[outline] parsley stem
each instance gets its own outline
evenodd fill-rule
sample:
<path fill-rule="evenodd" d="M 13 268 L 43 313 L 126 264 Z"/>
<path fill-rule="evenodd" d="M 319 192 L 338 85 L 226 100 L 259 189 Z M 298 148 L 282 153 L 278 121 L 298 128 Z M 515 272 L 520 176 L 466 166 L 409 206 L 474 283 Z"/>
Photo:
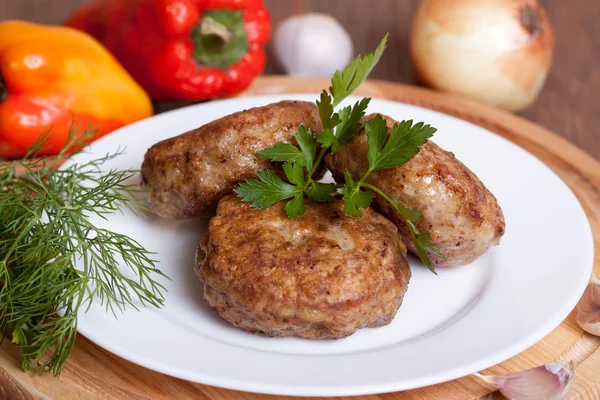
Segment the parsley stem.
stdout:
<path fill-rule="evenodd" d="M 369 174 L 365 174 L 365 176 L 359 181 L 358 185 L 368 189 L 376 193 L 386 200 L 387 201 L 396 209 L 398 209 L 397 204 L 386 194 L 378 188 L 375 186 L 365 182 L 362 180 Z"/>
<path fill-rule="evenodd" d="M 313 176 L 324 157 L 329 147 L 322 146 L 318 156 L 313 165 L 309 173 L 309 180 L 312 180 L 312 176 Z"/>
<path fill-rule="evenodd" d="M 405 214 L 403 208 L 386 194 L 375 186 L 365 182 L 361 179 L 359 182 L 358 186 L 366 188 L 378 194 L 393 206 L 396 211 L 402 216 L 410 230 L 413 235 L 419 235 L 420 233 L 419 231 L 412 221 L 409 220 Z M 364 178 L 369 174 L 365 174 Z"/>
<path fill-rule="evenodd" d="M 358 182 L 357 186 L 359 189 L 361 185 L 365 187 L 367 187 L 363 185 L 367 185 L 371 186 L 376 189 L 379 190 L 379 189 L 374 186 L 370 185 L 365 183 L 366 178 L 374 171 L 372 170 L 374 169 L 370 168 L 368 170 L 362 177 Z"/>
<path fill-rule="evenodd" d="M 394 201 L 386 194 L 378 188 L 368 183 L 363 182 L 361 178 L 358 187 L 363 187 L 372 191 L 379 195 L 392 205 L 396 211 L 400 214 L 410 231 L 413 242 L 419 254 L 419 256 L 423 262 L 433 273 L 437 275 L 429 257 L 426 251 L 432 251 L 423 247 L 419 242 L 419 237 L 421 234 L 413 222 L 406 215 L 404 206 L 400 203 Z M 364 178 L 369 174 L 365 174 Z"/>
<path fill-rule="evenodd" d="M 311 186 L 314 182 L 312 178 L 318 167 L 322 161 L 327 152 L 329 148 L 329 146 L 325 147 L 326 146 L 322 146 L 320 151 L 310 171 L 308 171 L 308 176 L 305 187 L 303 188 L 305 189 Z"/>

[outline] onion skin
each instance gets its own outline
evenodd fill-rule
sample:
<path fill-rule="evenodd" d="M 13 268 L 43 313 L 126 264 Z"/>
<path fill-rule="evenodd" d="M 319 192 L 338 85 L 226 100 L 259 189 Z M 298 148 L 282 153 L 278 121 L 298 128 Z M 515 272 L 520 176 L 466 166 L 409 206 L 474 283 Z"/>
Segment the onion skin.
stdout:
<path fill-rule="evenodd" d="M 469 97 L 490 105 L 513 111 L 523 110 L 533 102 L 541 90 L 552 62 L 554 41 L 553 32 L 545 11 L 537 0 L 423 0 L 413 22 L 410 45 L 410 52 L 417 80 L 426 85 L 436 89 Z"/>

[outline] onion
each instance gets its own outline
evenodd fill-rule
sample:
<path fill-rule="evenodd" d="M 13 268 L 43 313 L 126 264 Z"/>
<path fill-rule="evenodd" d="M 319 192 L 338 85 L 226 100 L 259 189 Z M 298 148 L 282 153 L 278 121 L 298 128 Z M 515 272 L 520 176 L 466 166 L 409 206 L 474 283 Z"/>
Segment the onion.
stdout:
<path fill-rule="evenodd" d="M 487 104 L 514 111 L 522 110 L 530 105 L 540 92 L 552 62 L 554 37 L 546 13 L 537 0 L 423 0 L 413 22 L 410 46 L 411 57 L 414 65 L 416 78 L 424 84 L 437 89 L 470 97 Z"/>
<path fill-rule="evenodd" d="M 352 60 L 353 46 L 350 37 L 337 20 L 328 15 L 315 13 L 308 13 L 301 15 L 293 16 L 283 21 L 276 30 L 274 37 L 274 47 L 276 59 L 287 72 L 292 75 L 327 77 L 332 76 L 336 70 L 342 70 Z"/>

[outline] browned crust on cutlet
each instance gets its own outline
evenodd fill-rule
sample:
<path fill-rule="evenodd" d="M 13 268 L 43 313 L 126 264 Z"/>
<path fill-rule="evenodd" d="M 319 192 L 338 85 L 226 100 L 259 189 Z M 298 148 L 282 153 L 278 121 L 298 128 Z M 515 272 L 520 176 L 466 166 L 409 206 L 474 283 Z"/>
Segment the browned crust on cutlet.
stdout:
<path fill-rule="evenodd" d="M 205 285 L 204 297 L 224 318 L 234 325 L 251 332 L 261 332 L 269 336 L 298 336 L 314 339 L 346 337 L 362 327 L 374 327 L 390 323 L 400 305 L 410 277 L 405 246 L 399 238 L 395 226 L 372 209 L 363 210 L 363 219 L 345 216 L 341 199 L 327 204 L 306 201 L 306 214 L 300 218 L 292 219 L 286 216 L 283 201 L 263 211 L 252 207 L 231 194 L 220 201 L 216 216 L 210 222 L 209 231 L 201 242 L 198 250 L 195 272 Z"/>
<path fill-rule="evenodd" d="M 322 131 L 317 106 L 313 103 L 298 101 L 283 101 L 262 107 L 254 108 L 226 116 L 178 136 L 160 142 L 154 145 L 147 151 L 142 166 L 142 185 L 147 191 L 147 200 L 153 210 L 163 217 L 181 219 L 213 212 L 219 199 L 232 191 L 236 184 L 246 179 L 255 177 L 257 172 L 264 169 L 272 169 L 280 173 L 280 167 L 256 155 L 256 151 L 271 147 L 278 142 L 295 143 L 294 135 L 301 124 L 316 133 Z"/>
<path fill-rule="evenodd" d="M 435 266 L 454 266 L 468 264 L 486 252 L 489 248 L 498 244 L 504 232 L 505 224 L 503 213 L 494 196 L 484 185 L 476 175 L 456 158 L 452 153 L 444 150 L 431 141 L 420 147 L 420 152 L 406 164 L 397 168 L 378 171 L 371 174 L 367 181 L 383 190 L 386 194 L 394 199 L 399 199 L 405 206 L 420 209 L 425 218 L 415 224 L 421 232 L 429 232 L 432 237 L 432 244 L 440 249 L 447 259 L 429 254 Z M 350 143 L 343 144 L 335 154 L 327 157 L 327 164 L 337 182 L 343 180 L 343 173 L 347 168 L 355 179 L 360 179 L 368 169 L 367 146 L 367 136 L 363 127 L 354 137 Z M 405 222 L 387 201 L 377 195 L 373 205 L 397 225 L 400 233 L 409 250 L 416 254 L 416 249 L 412 241 L 410 232 Z M 398 121 L 382 115 L 389 129 Z M 361 119 L 363 124 L 377 114 L 372 114 Z"/>

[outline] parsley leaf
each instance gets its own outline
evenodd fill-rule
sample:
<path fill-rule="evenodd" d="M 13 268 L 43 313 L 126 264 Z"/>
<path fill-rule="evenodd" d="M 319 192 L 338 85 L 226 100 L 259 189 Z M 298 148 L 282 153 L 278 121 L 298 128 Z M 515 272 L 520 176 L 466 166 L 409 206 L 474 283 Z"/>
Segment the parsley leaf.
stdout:
<path fill-rule="evenodd" d="M 305 190 L 306 194 L 314 200 L 320 202 L 328 202 L 334 199 L 331 194 L 336 192 L 337 188 L 336 184 L 332 183 L 327 183 L 313 182 L 310 187 Z"/>
<path fill-rule="evenodd" d="M 318 135 L 317 136 L 317 141 L 322 144 L 322 146 L 327 148 L 331 147 L 333 153 L 333 150 L 339 148 L 339 143 L 332 130 L 328 128 L 326 128 Z"/>
<path fill-rule="evenodd" d="M 340 120 L 338 115 L 334 112 L 334 108 L 332 102 L 332 98 L 324 89 L 320 96 L 320 101 L 318 100 L 316 101 L 319 111 L 321 121 L 324 129 L 332 129 L 339 124 Z"/>
<path fill-rule="evenodd" d="M 335 108 L 363 82 L 378 62 L 387 44 L 387 34 L 373 53 L 357 57 L 341 71 L 336 71 L 331 81 L 329 93 L 324 89 L 316 102 L 323 131 L 316 136 L 302 125 L 295 134 L 297 146 L 285 143 L 278 143 L 272 148 L 259 151 L 259 156 L 275 161 L 284 162 L 283 167 L 288 183 L 280 179 L 273 171 L 261 171 L 257 174 L 260 180 L 248 180 L 234 190 L 243 200 L 263 209 L 281 200 L 290 199 L 284 207 L 288 216 L 297 217 L 305 213 L 304 194 L 315 201 L 324 202 L 331 201 L 341 185 L 344 204 L 344 210 L 347 215 L 362 217 L 361 208 L 369 207 L 376 194 L 393 206 L 409 228 L 414 244 L 421 259 L 435 274 L 429 254 L 434 254 L 444 257 L 440 250 L 431 245 L 431 236 L 427 233 L 420 233 L 414 222 L 424 218 L 419 209 L 406 207 L 399 201 L 394 200 L 380 189 L 365 180 L 375 171 L 398 167 L 406 163 L 420 151 L 421 147 L 437 130 L 423 123 L 413 124 L 412 120 L 399 122 L 388 129 L 386 121 L 381 115 L 377 115 L 365 124 L 369 168 L 362 178 L 355 183 L 349 171 L 345 171 L 345 184 L 339 185 L 316 182 L 311 178 L 328 152 L 336 153 L 342 143 L 350 141 L 361 127 L 361 122 L 371 99 L 363 98 L 352 106 L 347 106 L 335 113 Z M 321 144 L 318 156 L 316 151 L 319 143 Z"/>
<path fill-rule="evenodd" d="M 434 128 L 421 122 L 414 124 L 412 120 L 399 122 L 392 127 L 387 143 L 383 144 L 387 135 L 387 126 L 382 117 L 378 115 L 367 123 L 365 127 L 368 137 L 368 156 L 370 169 L 373 171 L 398 167 L 406 163 L 420 151 L 420 147 L 436 132 L 436 128 Z"/>
<path fill-rule="evenodd" d="M 437 248 L 431 245 L 431 237 L 429 233 L 425 232 L 426 233 L 421 233 L 417 235 L 417 241 L 419 245 L 429 252 L 433 253 L 445 259 L 447 259 L 447 257 Z"/>
<path fill-rule="evenodd" d="M 416 222 L 422 219 L 423 217 L 422 213 L 421 212 L 418 208 L 408 208 L 403 205 L 400 201 L 396 201 L 397 204 L 400 211 L 400 213 L 405 219 L 409 221 Z"/>
<path fill-rule="evenodd" d="M 363 98 L 352 107 L 348 106 L 339 111 L 340 123 L 336 129 L 335 136 L 339 142 L 346 142 L 352 139 L 355 133 L 360 129 L 361 125 L 358 121 L 364 116 L 371 99 L 369 98 Z M 337 149 L 332 149 L 334 153 Z"/>
<path fill-rule="evenodd" d="M 286 214 L 291 218 L 295 218 L 304 214 L 305 210 L 305 206 L 303 200 L 303 193 L 302 193 L 295 196 L 292 200 L 288 201 L 285 207 Z"/>
<path fill-rule="evenodd" d="M 302 151 L 303 156 L 304 160 L 304 164 L 307 168 L 309 172 L 312 170 L 315 155 L 317 144 L 317 139 L 312 133 L 310 129 L 306 129 L 302 124 L 298 130 L 295 136 L 299 146 Z"/>
<path fill-rule="evenodd" d="M 432 272 L 437 275 L 435 270 L 429 257 L 428 252 L 435 254 L 445 259 L 447 258 L 439 249 L 431 245 L 431 235 L 427 232 L 423 233 L 413 233 L 413 241 L 418 252 L 419 256 L 424 263 L 430 270 Z"/>
<path fill-rule="evenodd" d="M 368 152 L 367 150 L 369 164 L 370 170 L 375 170 L 377 159 L 380 154 L 388 134 L 388 130 L 386 122 L 380 114 L 377 114 L 376 116 L 365 123 L 365 131 L 367 135 Z"/>
<path fill-rule="evenodd" d="M 291 198 L 303 194 L 303 189 L 285 182 L 271 170 L 262 170 L 257 173 L 259 180 L 253 179 L 249 179 L 242 183 L 234 190 L 241 198 L 244 202 L 251 202 L 253 206 L 261 209 L 265 209 L 274 204 L 285 199 Z"/>
<path fill-rule="evenodd" d="M 406 207 L 399 201 L 394 200 L 379 188 L 367 182 L 368 176 L 375 171 L 398 167 L 406 163 L 420 151 L 421 147 L 437 130 L 421 122 L 414 124 L 412 120 L 395 124 L 389 130 L 385 119 L 379 114 L 365 123 L 369 168 L 362 178 L 355 182 L 349 171 L 345 171 L 345 184 L 339 185 L 316 182 L 311 178 L 328 152 L 336 153 L 342 143 L 350 141 L 361 127 L 361 122 L 371 99 L 363 98 L 352 106 L 347 106 L 335 113 L 335 108 L 363 82 L 378 62 L 387 44 L 387 34 L 373 53 L 357 57 L 341 71 L 336 71 L 331 81 L 329 93 L 324 89 L 316 102 L 323 131 L 316 136 L 302 125 L 295 135 L 298 146 L 279 142 L 272 148 L 259 151 L 261 157 L 284 163 L 283 167 L 288 183 L 280 179 L 273 171 L 262 171 L 258 173 L 259 180 L 248 180 L 234 190 L 243 200 L 263 209 L 281 200 L 290 199 L 284 207 L 289 217 L 297 217 L 305 213 L 304 194 L 315 201 L 324 202 L 331 201 L 341 185 L 344 204 L 344 210 L 347 215 L 362 217 L 361 208 L 369 207 L 376 194 L 393 206 L 409 228 L 414 244 L 421 259 L 435 274 L 429 254 L 434 254 L 444 257 L 440 250 L 431 245 L 431 236 L 427 233 L 420 233 L 414 223 L 424 218 L 419 209 Z M 318 156 L 316 151 L 319 143 L 321 144 Z"/>
<path fill-rule="evenodd" d="M 287 143 L 278 142 L 273 147 L 261 150 L 260 149 L 257 153 L 260 157 L 274 161 L 281 162 L 290 162 L 299 165 L 305 165 L 305 160 L 303 155 L 301 151 L 295 146 L 291 144 Z"/>
<path fill-rule="evenodd" d="M 317 140 L 325 147 L 331 147 L 331 153 L 335 153 L 339 148 L 341 143 L 351 140 L 354 135 L 361 127 L 360 120 L 365 114 L 365 112 L 371 99 L 369 98 L 364 98 L 353 105 L 355 106 L 347 106 L 334 115 L 338 117 L 337 124 L 338 124 L 334 134 L 332 129 L 326 128 L 317 136 Z"/>
<path fill-rule="evenodd" d="M 332 79 L 332 84 L 330 88 L 330 92 L 333 97 L 333 107 L 337 106 L 342 101 L 352 93 L 368 76 L 379 60 L 386 46 L 388 34 L 386 35 L 380 43 L 374 53 L 370 53 L 362 57 L 355 58 L 349 65 L 344 68 L 343 72 L 336 71 Z"/>
<path fill-rule="evenodd" d="M 369 191 L 362 191 L 359 184 L 355 183 L 347 169 L 344 173 L 345 179 L 345 184 L 342 191 L 344 202 L 344 211 L 346 215 L 362 217 L 362 213 L 359 208 L 368 208 L 375 196 L 373 192 Z"/>
<path fill-rule="evenodd" d="M 285 174 L 289 182 L 295 185 L 303 187 L 305 184 L 304 170 L 301 165 L 289 163 L 284 163 L 283 167 Z"/>

